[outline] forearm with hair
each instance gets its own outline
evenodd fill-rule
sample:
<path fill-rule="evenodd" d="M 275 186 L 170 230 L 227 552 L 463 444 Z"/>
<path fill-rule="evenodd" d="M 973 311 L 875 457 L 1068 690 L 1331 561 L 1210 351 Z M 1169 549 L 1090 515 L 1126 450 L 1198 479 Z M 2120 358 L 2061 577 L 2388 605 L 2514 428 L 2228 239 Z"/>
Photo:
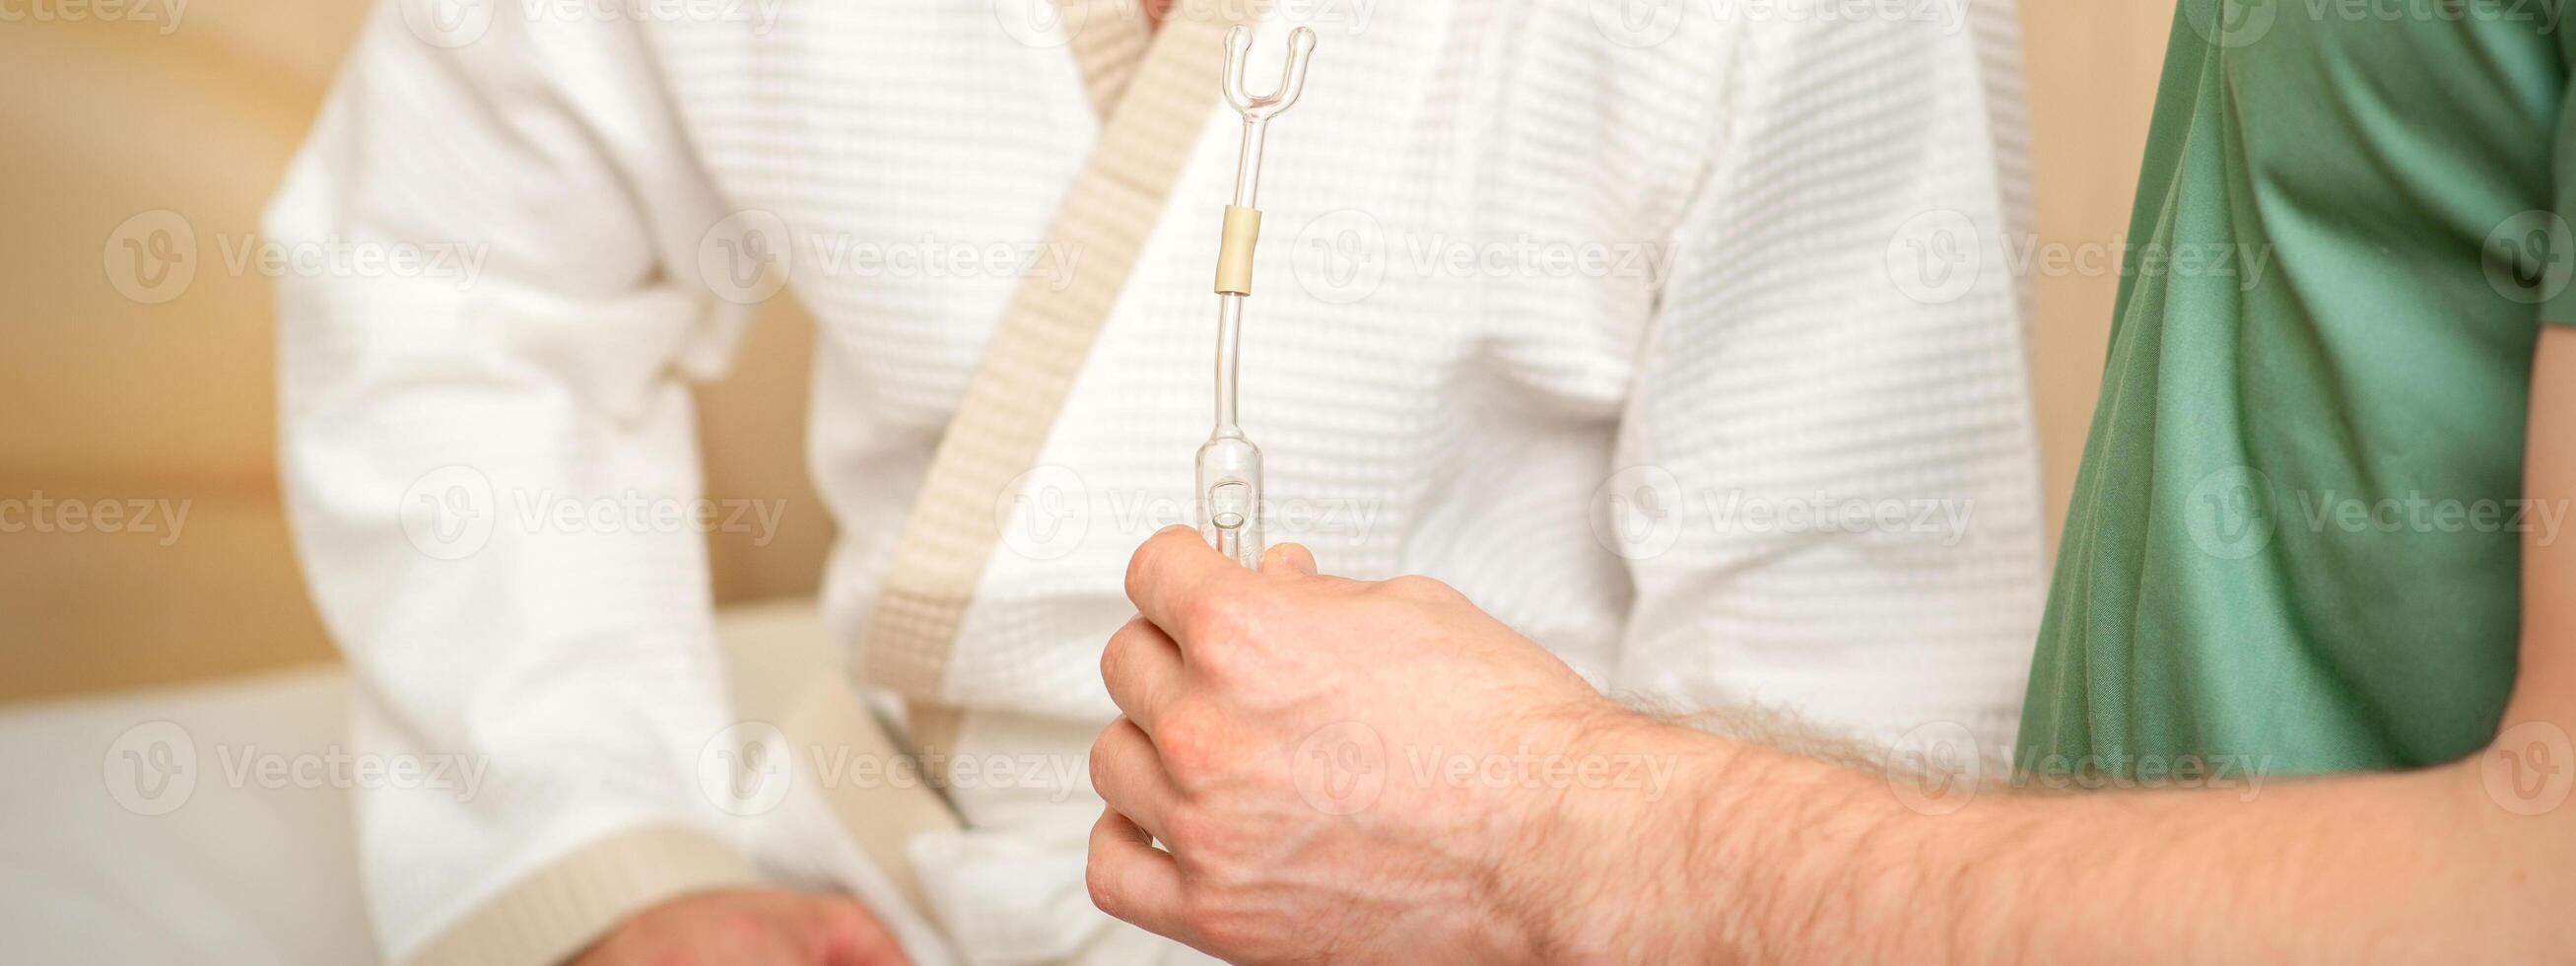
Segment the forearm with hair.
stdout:
<path fill-rule="evenodd" d="M 2333 778 L 2276 784 L 2254 798 L 2213 790 L 2059 796 L 1987 790 L 1959 811 L 1932 815 L 1909 808 L 1882 775 L 1668 728 L 1655 736 L 1693 764 L 1658 813 L 1593 818 L 1637 845 L 1636 884 L 1611 941 L 1658 958 L 1752 962 L 2414 962 L 2437 958 L 2506 962 L 2567 954 L 2562 911 L 2576 899 L 2575 857 L 2563 819 L 2526 819 L 2493 807 L 2471 762 L 2411 773 Z M 1657 847 L 1662 835 L 1678 836 L 1683 848 Z"/>
<path fill-rule="evenodd" d="M 2576 805 L 2565 794 L 2532 812 L 2518 783 L 2535 767 L 2544 782 L 2564 781 L 2566 764 L 2523 747 L 2492 747 L 2462 760 L 2413 772 L 2335 776 L 2219 790 L 2043 795 L 1990 786 L 1958 807 L 1912 807 L 1882 763 L 1846 743 L 1809 741 L 1792 725 L 1760 714 L 1643 715 L 1598 728 L 1592 745 L 1666 756 L 1680 764 L 1675 784 L 1662 795 L 1570 795 L 1552 847 L 1523 865 L 1528 907 L 1545 913 L 1531 929 L 1565 958 L 1759 962 L 2576 962 Z M 2576 550 L 2535 529 L 2524 534 L 2521 664 L 2504 729 L 2530 723 L 2563 748 L 2576 713 Z M 2523 499 L 2564 507 L 2576 493 L 2576 327 L 2544 326 L 2534 361 Z M 1764 746 L 1764 741 L 1820 752 L 1812 758 Z"/>

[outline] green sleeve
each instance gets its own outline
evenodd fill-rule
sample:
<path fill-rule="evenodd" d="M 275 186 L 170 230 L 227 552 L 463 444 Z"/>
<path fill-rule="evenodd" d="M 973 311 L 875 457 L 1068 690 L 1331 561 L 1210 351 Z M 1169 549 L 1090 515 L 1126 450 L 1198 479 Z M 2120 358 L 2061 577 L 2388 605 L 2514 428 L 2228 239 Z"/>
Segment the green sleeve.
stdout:
<path fill-rule="evenodd" d="M 2543 323 L 2576 325 L 2576 248 L 2576 198 L 2576 77 L 2572 77 L 2568 91 L 2562 95 L 2554 133 L 2551 173 L 2554 198 L 2549 217 L 2536 224 L 2521 225 L 2521 238 L 2515 239 L 2509 230 L 2490 242 L 2490 260 L 2502 253 L 2491 250 L 2500 244 L 2519 248 L 2524 255 L 2518 267 L 2524 280 L 2536 279 L 2545 297 L 2540 318 Z M 2562 64 L 2576 59 L 2576 37 L 2561 36 Z M 2535 253 L 2535 245 L 2546 245 Z"/>
<path fill-rule="evenodd" d="M 2101 392 L 2070 506 L 2026 702 L 2017 765 L 2024 769 L 2154 773 L 2238 767 L 2285 775 L 2448 762 L 2491 739 L 2517 666 L 2520 463 L 2536 317 L 2576 322 L 2576 125 L 2566 110 L 2576 30 L 2558 25 L 2559 4 L 2463 4 L 2461 17 L 2375 17 L 2371 5 L 2240 0 L 2181 0 L 2143 171 Z"/>

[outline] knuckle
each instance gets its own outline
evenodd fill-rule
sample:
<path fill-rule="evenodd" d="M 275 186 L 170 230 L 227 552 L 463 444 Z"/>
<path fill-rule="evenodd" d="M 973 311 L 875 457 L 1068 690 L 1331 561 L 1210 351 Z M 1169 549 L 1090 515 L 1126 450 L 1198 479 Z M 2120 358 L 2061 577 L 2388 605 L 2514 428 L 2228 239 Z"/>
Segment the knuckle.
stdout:
<path fill-rule="evenodd" d="M 1164 767 L 1176 783 L 1187 789 L 1214 773 L 1227 758 L 1217 728 L 1195 704 L 1175 707 L 1158 728 L 1155 745 Z"/>
<path fill-rule="evenodd" d="M 1406 574 L 1389 579 L 1381 584 L 1382 589 L 1391 595 L 1404 599 L 1429 603 L 1446 603 L 1462 599 L 1463 595 L 1448 584 L 1435 578 L 1417 574 Z"/>
<path fill-rule="evenodd" d="M 1158 749 L 1165 769 L 1177 787 L 1187 791 L 1199 785 L 1205 778 L 1208 764 L 1213 758 L 1203 750 L 1205 744 L 1192 732 L 1185 731 L 1158 738 Z"/>
<path fill-rule="evenodd" d="M 1124 588 L 1132 603 L 1144 597 L 1145 583 L 1158 555 L 1157 541 L 1149 537 L 1131 556 L 1124 577 Z"/>
<path fill-rule="evenodd" d="M 1113 891 L 1110 886 L 1107 876 L 1097 858 L 1087 862 L 1085 879 L 1087 895 L 1094 907 L 1113 915 L 1118 911 Z"/>
<path fill-rule="evenodd" d="M 1103 648 L 1098 661 L 1098 669 L 1101 677 L 1104 682 L 1117 680 L 1123 660 L 1122 653 L 1125 649 L 1124 641 L 1128 636 L 1123 628 L 1122 631 L 1110 637 Z"/>
<path fill-rule="evenodd" d="M 1108 764 L 1110 752 L 1105 731 L 1101 737 L 1096 738 L 1087 757 L 1087 769 L 1090 782 L 1095 790 L 1108 788 L 1110 784 L 1108 780 L 1109 771 Z"/>
<path fill-rule="evenodd" d="M 1180 915 L 1180 923 L 1187 932 L 1216 950 L 1236 950 L 1257 947 L 1261 940 L 1254 921 L 1216 902 L 1190 902 Z"/>
<path fill-rule="evenodd" d="M 1253 598 L 1233 598 L 1211 595 L 1194 603 L 1195 609 L 1184 617 L 1193 623 L 1191 656 L 1215 683 L 1240 682 L 1248 675 L 1256 677 L 1270 672 L 1263 664 L 1271 652 L 1272 640 L 1280 623 L 1276 618 L 1277 611 L 1266 601 Z"/>
<path fill-rule="evenodd" d="M 1159 530 L 1142 543 L 1130 558 L 1124 581 L 1125 589 L 1132 602 L 1145 596 L 1148 582 L 1174 547 L 1177 540 L 1197 540 L 1195 530 L 1181 525 L 1174 525 Z"/>
<path fill-rule="evenodd" d="M 1220 643 L 1233 636 L 1238 626 L 1238 604 L 1224 595 L 1203 593 L 1192 596 L 1183 603 L 1178 615 L 1188 633 L 1202 644 Z"/>
<path fill-rule="evenodd" d="M 1122 718 L 1115 719 L 1095 738 L 1087 758 L 1088 773 L 1095 789 L 1113 786 L 1120 755 L 1129 754 L 1125 731 L 1134 726 Z"/>
<path fill-rule="evenodd" d="M 1098 856 L 1094 855 L 1086 862 L 1085 881 L 1088 897 L 1095 907 L 1114 916 L 1120 913 L 1122 906 L 1114 875 Z"/>
<path fill-rule="evenodd" d="M 767 921 L 754 913 L 741 910 L 728 910 L 710 919 L 708 937 L 721 948 L 733 954 L 745 955 L 765 947 L 771 938 Z"/>
<path fill-rule="evenodd" d="M 1202 647 L 1191 655 L 1192 685 L 1215 694 L 1240 694 L 1245 684 L 1257 677 L 1257 673 L 1247 666 L 1252 663 L 1241 644 L 1231 644 L 1226 646 Z"/>
<path fill-rule="evenodd" d="M 1175 854 L 1197 854 L 1205 844 L 1224 841 L 1220 823 L 1201 809 L 1185 804 L 1172 807 L 1164 817 L 1164 833 Z"/>
<path fill-rule="evenodd" d="M 820 912 L 820 924 L 825 936 L 837 942 L 852 942 L 872 937 L 875 924 L 862 907 L 852 901 L 834 900 L 825 903 Z"/>

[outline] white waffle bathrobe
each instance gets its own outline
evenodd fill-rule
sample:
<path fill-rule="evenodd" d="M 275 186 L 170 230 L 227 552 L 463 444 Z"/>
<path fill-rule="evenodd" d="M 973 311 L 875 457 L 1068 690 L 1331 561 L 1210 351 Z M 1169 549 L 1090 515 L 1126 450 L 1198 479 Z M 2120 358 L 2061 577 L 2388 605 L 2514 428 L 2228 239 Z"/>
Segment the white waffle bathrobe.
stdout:
<path fill-rule="evenodd" d="M 365 687 L 353 739 L 363 752 L 489 756 L 482 792 L 362 791 L 362 850 L 376 929 L 396 960 L 556 956 L 647 901 L 754 876 L 855 890 L 898 930 L 917 961 L 1149 960 L 1174 948 L 1090 910 L 1082 888 L 1083 837 L 1098 808 L 1077 763 L 1112 708 L 1096 675 L 1098 648 L 1124 618 L 1123 562 L 1156 526 L 1190 519 L 1191 454 L 1209 430 L 1216 226 L 1233 177 L 1237 122 L 1210 89 L 1170 118 L 1177 173 L 1165 203 L 1108 207 L 1144 237 L 1025 479 L 990 498 L 1000 530 L 938 673 L 903 697 L 957 708 L 955 753 L 1057 766 L 952 790 L 967 828 L 910 836 L 895 876 L 850 843 L 867 821 L 791 796 L 727 812 L 700 770 L 739 744 L 713 642 L 703 540 L 670 513 L 698 495 L 688 380 L 721 370 L 745 308 L 777 279 L 818 318 L 811 466 L 842 532 L 823 591 L 834 632 L 864 670 L 870 613 L 933 454 L 1014 291 L 1093 271 L 1051 231 L 1145 42 L 1131 6 L 998 0 L 770 0 L 607 17 L 596 6 L 401 0 L 374 19 L 268 217 L 275 242 L 486 252 L 471 282 L 423 266 L 289 273 L 281 293 L 282 462 L 297 540 L 323 612 Z M 1759 703 L 1874 736 L 1941 722 L 2009 740 L 2044 578 L 2022 306 L 2009 266 L 2026 192 L 2014 30 L 2004 2 L 1829 5 L 1543 0 L 1289 2 L 1261 22 L 1252 87 L 1271 84 L 1288 20 L 1322 34 L 1304 99 L 1274 126 L 1262 200 L 1267 216 L 1242 370 L 1244 423 L 1267 455 L 1272 541 L 1301 540 L 1334 573 L 1437 575 L 1604 687 L 1673 707 Z M 522 511 L 605 499 L 630 509 L 575 525 Z"/>

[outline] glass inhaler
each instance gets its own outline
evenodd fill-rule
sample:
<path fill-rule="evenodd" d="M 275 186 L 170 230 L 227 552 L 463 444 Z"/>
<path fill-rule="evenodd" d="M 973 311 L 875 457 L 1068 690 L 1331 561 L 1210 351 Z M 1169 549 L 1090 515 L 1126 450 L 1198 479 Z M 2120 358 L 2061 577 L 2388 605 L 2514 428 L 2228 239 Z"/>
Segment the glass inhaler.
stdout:
<path fill-rule="evenodd" d="M 1201 534 L 1217 550 L 1246 567 L 1256 566 L 1265 547 L 1262 454 L 1241 430 L 1236 403 L 1243 307 L 1250 293 L 1253 257 L 1261 214 L 1256 204 L 1267 121 L 1297 102 L 1316 37 L 1311 29 L 1299 26 L 1292 34 L 1282 80 L 1276 92 L 1256 98 L 1244 86 L 1250 30 L 1238 25 L 1228 32 L 1223 86 L 1226 99 L 1243 117 L 1243 132 L 1233 200 L 1226 208 L 1215 285 L 1219 306 L 1215 370 L 1214 430 L 1196 456 L 1198 523 Z"/>

